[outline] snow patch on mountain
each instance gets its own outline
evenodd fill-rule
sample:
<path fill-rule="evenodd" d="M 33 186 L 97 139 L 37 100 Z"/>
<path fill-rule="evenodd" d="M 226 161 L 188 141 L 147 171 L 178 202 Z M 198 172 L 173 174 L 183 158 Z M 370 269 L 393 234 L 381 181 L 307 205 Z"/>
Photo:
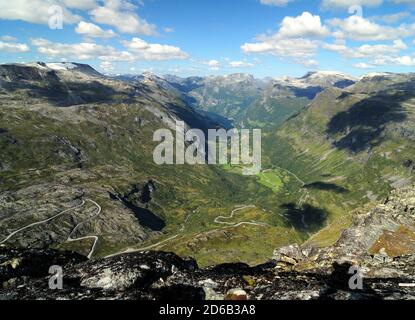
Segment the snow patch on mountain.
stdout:
<path fill-rule="evenodd" d="M 60 71 L 76 69 L 77 67 L 78 66 L 72 63 L 61 62 L 63 63 L 46 63 L 46 66 L 51 69 L 56 71 Z"/>

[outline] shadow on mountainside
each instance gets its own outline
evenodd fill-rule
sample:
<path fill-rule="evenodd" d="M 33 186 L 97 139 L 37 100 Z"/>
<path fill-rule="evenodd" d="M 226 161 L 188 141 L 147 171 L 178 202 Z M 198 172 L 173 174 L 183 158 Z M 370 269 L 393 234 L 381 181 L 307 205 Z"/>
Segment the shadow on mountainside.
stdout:
<path fill-rule="evenodd" d="M 319 230 L 324 227 L 328 215 L 326 211 L 308 204 L 302 206 L 298 206 L 292 202 L 287 204 L 283 204 L 281 207 L 284 211 L 283 215 L 287 220 L 289 224 L 299 231 L 311 233 L 319 231 Z"/>
<path fill-rule="evenodd" d="M 132 211 L 134 215 L 142 226 L 150 229 L 153 231 L 162 231 L 166 226 L 165 221 L 147 208 L 152 199 L 152 195 L 156 188 L 154 182 L 151 180 L 143 186 L 136 184 L 132 186 L 130 190 L 123 194 L 117 194 L 109 192 L 110 199 L 117 201 L 121 201 L 126 207 Z"/>
<path fill-rule="evenodd" d="M 124 100 L 126 101 L 131 98 L 127 96 L 127 93 L 117 92 L 112 88 L 97 81 L 93 81 L 88 83 L 67 83 L 50 81 L 52 82 L 45 81 L 44 84 L 41 84 L 33 82 L 3 83 L 1 88 L 13 93 L 20 91 L 31 98 L 43 99 L 59 107 L 64 107 L 82 104 L 102 102 L 110 102 L 119 97 L 124 96 Z"/>
<path fill-rule="evenodd" d="M 326 132 L 330 138 L 335 139 L 334 146 L 339 149 L 345 149 L 354 152 L 359 152 L 370 148 L 381 143 L 384 138 L 383 135 L 386 126 L 391 123 L 398 123 L 403 122 L 407 119 L 407 115 L 401 105 L 401 103 L 415 96 L 415 94 L 407 92 L 390 92 L 382 91 L 373 96 L 358 102 L 346 111 L 341 112 L 335 115 L 329 122 Z"/>
<path fill-rule="evenodd" d="M 319 190 L 324 191 L 332 191 L 336 193 L 345 193 L 349 191 L 347 189 L 343 187 L 333 183 L 329 183 L 320 181 L 316 181 L 318 182 L 315 182 L 305 185 L 304 188 L 311 189 Z"/>
<path fill-rule="evenodd" d="M 350 286 L 350 282 L 354 283 L 352 276 L 356 273 L 351 272 L 353 265 L 349 262 L 340 263 L 334 262 L 333 267 L 332 265 L 333 270 L 331 274 L 326 278 L 325 283 L 328 285 L 321 292 L 318 300 L 338 300 L 342 299 L 361 300 L 382 300 L 382 296 L 380 295 L 368 285 L 367 285 L 366 281 L 362 281 L 363 288 L 353 290 Z"/>
<path fill-rule="evenodd" d="M 96 80 L 88 81 L 63 81 L 54 70 L 46 70 L 28 66 L 6 65 L 0 67 L 0 88 L 7 92 L 15 93 L 21 94 L 21 98 L 27 97 L 32 98 L 43 99 L 59 107 L 64 107 L 73 105 L 97 102 L 108 102 L 117 99 L 123 98 L 123 100 L 127 100 L 131 98 L 130 92 L 118 92 L 113 88 Z"/>

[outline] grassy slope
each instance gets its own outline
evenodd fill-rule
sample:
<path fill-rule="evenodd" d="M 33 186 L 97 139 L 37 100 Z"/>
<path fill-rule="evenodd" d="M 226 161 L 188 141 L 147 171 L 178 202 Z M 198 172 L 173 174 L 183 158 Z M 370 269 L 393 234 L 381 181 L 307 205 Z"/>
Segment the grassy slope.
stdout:
<path fill-rule="evenodd" d="M 307 202 L 323 209 L 328 213 L 327 227 L 312 237 L 309 241 L 317 245 L 329 245 L 336 241 L 340 233 L 350 222 L 350 214 L 354 209 L 375 198 L 379 199 L 386 196 L 391 189 L 391 177 L 396 177 L 400 179 L 410 179 L 411 175 L 402 164 L 406 159 L 414 159 L 415 149 L 411 142 L 395 134 L 387 133 L 382 142 L 361 151 L 354 152 L 345 148 L 337 148 L 333 146 L 333 141 L 343 138 L 345 131 L 331 136 L 326 132 L 332 118 L 341 112 L 346 111 L 364 99 L 361 95 L 341 96 L 341 91 L 332 89 L 320 94 L 308 109 L 287 121 L 280 130 L 268 133 L 264 142 L 267 156 L 269 163 L 288 169 L 303 179 L 306 185 L 309 195 Z M 367 124 L 376 113 L 376 108 L 368 117 Z M 387 96 L 384 104 L 389 105 Z"/>
<path fill-rule="evenodd" d="M 1 135 L 0 142 L 3 151 L 0 157 L 1 162 L 8 165 L 8 170 L 0 171 L 1 191 L 12 191 L 40 183 L 55 183 L 63 177 L 68 185 L 80 186 L 88 190 L 89 196 L 99 202 L 106 214 L 112 208 L 113 202 L 107 192 L 114 189 L 122 193 L 128 191 L 135 183 L 144 183 L 150 179 L 156 179 L 158 188 L 154 198 L 158 205 L 151 205 L 150 209 L 165 220 L 166 226 L 162 234 L 153 237 L 144 243 L 129 242 L 122 238 L 122 229 L 101 235 L 96 255 L 103 256 L 130 247 L 142 247 L 156 243 L 176 235 L 181 236 L 160 248 L 199 258 L 202 264 L 213 264 L 220 262 L 245 261 L 251 263 L 266 261 L 277 246 L 305 239 L 305 235 L 292 229 L 291 225 L 281 215 L 280 205 L 298 197 L 281 186 L 278 194 L 260 183 L 256 177 L 247 177 L 225 170 L 219 166 L 160 166 L 153 164 L 152 153 L 156 143 L 151 141 L 154 128 L 165 127 L 159 120 L 139 106 L 117 104 L 113 105 L 101 105 L 96 107 L 46 108 L 41 109 L 1 108 L 0 127 L 8 132 Z M 242 226 L 234 228 L 215 223 L 215 217 L 222 215 L 227 216 L 238 205 L 256 205 L 255 209 L 236 216 L 229 222 L 252 221 L 266 222 L 267 226 Z M 91 242 L 87 239 L 84 243 L 65 244 L 61 247 L 85 252 Z M 202 241 L 193 244 L 195 238 L 210 232 L 213 234 L 208 242 Z M 80 160 L 75 156 L 69 144 L 81 150 Z M 141 128 L 136 122 L 137 116 L 145 122 Z M 228 237 L 222 230 L 232 235 L 229 242 L 223 243 Z M 263 233 L 272 235 L 264 240 Z M 70 175 L 75 170 L 80 174 Z"/>

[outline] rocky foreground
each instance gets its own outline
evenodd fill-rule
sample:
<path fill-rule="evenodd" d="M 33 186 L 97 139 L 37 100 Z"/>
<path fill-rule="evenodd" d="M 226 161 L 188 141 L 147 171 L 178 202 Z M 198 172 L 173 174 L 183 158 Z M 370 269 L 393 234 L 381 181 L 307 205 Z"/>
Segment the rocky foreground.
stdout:
<path fill-rule="evenodd" d="M 41 250 L 0 248 L 0 299 L 126 299 L 219 300 L 274 299 L 280 300 L 295 299 L 415 299 L 415 289 L 409 285 L 415 282 L 415 196 L 415 189 L 411 187 L 393 193 L 382 203 L 362 209 L 356 213 L 353 225 L 345 231 L 334 246 L 327 248 L 315 248 L 309 245 L 300 246 L 294 245 L 276 250 L 272 261 L 254 268 L 244 264 L 227 264 L 200 270 L 193 259 L 183 259 L 171 253 L 153 252 L 132 253 L 101 260 L 89 260 L 77 254 L 59 252 L 47 249 Z M 63 289 L 50 289 L 51 275 L 48 270 L 52 266 L 62 266 Z M 359 288 L 359 273 L 363 276 L 362 287 Z"/>

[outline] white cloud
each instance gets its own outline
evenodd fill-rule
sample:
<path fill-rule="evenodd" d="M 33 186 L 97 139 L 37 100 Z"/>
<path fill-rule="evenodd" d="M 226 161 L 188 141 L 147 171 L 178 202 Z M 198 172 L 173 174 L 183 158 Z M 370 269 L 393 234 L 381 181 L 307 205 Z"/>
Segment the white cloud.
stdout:
<path fill-rule="evenodd" d="M 63 2 L 66 7 L 75 9 L 86 10 L 94 8 L 98 6 L 97 1 L 95 0 L 61 0 L 61 2 Z"/>
<path fill-rule="evenodd" d="M 404 4 L 415 5 L 415 0 L 393 0 L 394 3 L 399 4 Z"/>
<path fill-rule="evenodd" d="M 339 38 L 347 38 L 360 41 L 376 41 L 391 40 L 410 36 L 415 34 L 415 24 L 407 25 L 403 24 L 396 28 L 382 25 L 376 23 L 355 15 L 356 16 L 351 16 L 343 20 L 338 18 L 330 20 L 329 22 L 333 27 L 337 27 L 339 29 L 333 34 Z"/>
<path fill-rule="evenodd" d="M 28 45 L 23 43 L 19 43 L 17 42 L 17 38 L 7 35 L 2 35 L 4 36 L 0 36 L 0 52 L 17 53 L 24 53 L 30 51 L 30 49 Z"/>
<path fill-rule="evenodd" d="M 229 61 L 229 66 L 233 68 L 247 68 L 255 66 L 253 65 L 255 64 L 244 61 L 231 61 L 230 63 Z"/>
<path fill-rule="evenodd" d="M 169 33 L 175 32 L 174 31 L 174 29 L 169 27 L 165 27 L 167 28 L 164 28 L 164 32 Z"/>
<path fill-rule="evenodd" d="M 206 61 L 204 64 L 208 65 L 210 70 L 214 71 L 218 71 L 220 68 L 220 62 L 217 60 L 208 60 L 210 61 Z"/>
<path fill-rule="evenodd" d="M 303 12 L 301 16 L 295 17 L 285 17 L 282 22 L 280 29 L 278 33 L 278 37 L 285 38 L 313 37 L 323 37 L 328 35 L 329 31 L 327 27 L 322 25 L 320 17 L 317 15 L 313 15 L 308 12 Z"/>
<path fill-rule="evenodd" d="M 131 62 L 142 60 L 168 60 L 185 59 L 189 56 L 179 48 L 171 46 L 156 44 L 151 44 L 135 37 L 131 42 L 125 41 L 122 42 L 128 50 L 120 51 L 111 46 L 105 46 L 90 42 L 77 43 L 73 44 L 59 43 L 55 43 L 45 39 L 39 38 L 37 39 L 32 39 L 32 44 L 37 48 L 38 52 L 46 56 L 51 57 L 70 59 L 85 60 L 99 59 L 103 61 L 114 62 L 118 61 Z"/>
<path fill-rule="evenodd" d="M 0 52 L 18 53 L 22 53 L 30 51 L 28 45 L 20 43 L 12 42 L 0 41 Z"/>
<path fill-rule="evenodd" d="M 291 58 L 294 62 L 309 66 L 315 65 L 315 61 L 313 58 L 317 52 L 320 41 L 311 38 L 327 37 L 330 33 L 327 27 L 322 24 L 319 16 L 310 14 L 309 12 L 303 12 L 302 15 L 295 17 L 285 17 L 280 25 L 278 32 L 273 35 L 262 35 L 256 38 L 257 42 L 246 43 L 240 47 L 244 53 L 251 54 L 259 53 L 272 55 L 285 58 Z"/>
<path fill-rule="evenodd" d="M 319 42 L 307 39 L 275 39 L 270 39 L 266 39 L 262 42 L 256 43 L 246 43 L 240 48 L 246 53 L 265 53 L 283 57 L 291 57 L 298 58 L 309 57 L 313 56 L 316 52 L 318 48 Z"/>
<path fill-rule="evenodd" d="M 364 63 L 358 63 L 354 65 L 355 68 L 364 69 L 369 69 L 374 68 L 374 66 L 370 64 Z"/>
<path fill-rule="evenodd" d="M 372 61 L 372 63 L 379 66 L 388 65 L 407 66 L 415 66 L 415 58 L 405 55 L 407 56 L 391 57 L 385 57 L 376 59 Z"/>
<path fill-rule="evenodd" d="M 112 62 L 108 61 L 103 61 L 100 65 L 101 70 L 102 70 L 107 73 L 108 73 L 114 70 L 114 66 Z"/>
<path fill-rule="evenodd" d="M 348 8 L 354 6 L 362 6 L 375 7 L 381 5 L 383 2 L 383 0 L 323 0 L 322 4 L 323 8 Z"/>
<path fill-rule="evenodd" d="M 154 44 L 149 43 L 139 38 L 134 37 L 131 41 L 122 41 L 122 44 L 132 53 L 140 60 L 183 60 L 189 58 L 188 54 L 183 51 L 178 47 L 168 45 Z"/>
<path fill-rule="evenodd" d="M 330 44 L 323 44 L 322 48 L 336 52 L 349 59 L 356 58 L 363 59 L 369 59 L 369 62 L 362 62 L 352 65 L 356 68 L 365 69 L 374 68 L 377 66 L 393 65 L 398 66 L 415 66 L 415 58 L 405 55 L 401 55 L 403 51 L 409 48 L 407 44 L 399 39 L 390 44 L 379 44 L 373 45 L 365 44 L 358 47 L 347 47 L 345 40 Z"/>
<path fill-rule="evenodd" d="M 372 16 L 370 19 L 374 21 L 378 21 L 383 22 L 389 24 L 393 24 L 406 18 L 411 17 L 411 14 L 408 12 L 398 12 L 398 13 L 375 16 Z"/>
<path fill-rule="evenodd" d="M 265 5 L 276 6 L 283 7 L 281 6 L 286 6 L 289 2 L 293 2 L 295 0 L 260 0 L 260 3 Z"/>
<path fill-rule="evenodd" d="M 313 59 L 307 59 L 300 61 L 299 59 L 298 63 L 300 63 L 304 65 L 305 67 L 310 68 L 317 68 L 319 66 L 319 62 L 317 60 Z"/>
<path fill-rule="evenodd" d="M 137 60 L 132 54 L 126 51 L 119 51 L 110 46 L 104 46 L 89 42 L 71 44 L 59 43 L 55 43 L 45 39 L 38 38 L 36 39 L 32 39 L 32 43 L 37 49 L 39 53 L 49 57 L 70 60 L 86 60 L 99 59 L 105 61 L 124 61 L 131 62 Z"/>
<path fill-rule="evenodd" d="M 50 16 L 50 8 L 57 5 L 61 6 L 63 13 L 63 24 L 72 24 L 78 22 L 82 18 L 68 10 L 67 4 L 71 5 L 73 9 L 76 8 L 76 4 L 81 2 L 79 1 L 72 1 L 54 0 L 15 0 L 11 1 L 7 0 L 0 0 L 0 19 L 9 20 L 20 20 L 32 23 L 48 25 L 51 14 Z"/>
<path fill-rule="evenodd" d="M 156 26 L 139 17 L 136 12 L 137 6 L 132 3 L 132 0 L 103 0 L 101 1 L 93 0 L 15 0 L 11 1 L 7 0 L 0 0 L 0 19 L 9 20 L 20 20 L 33 23 L 48 25 L 53 12 L 49 11 L 55 6 L 62 8 L 63 20 L 63 24 L 72 24 L 80 22 L 83 18 L 73 12 L 73 10 L 87 10 L 95 22 L 113 26 L 121 32 L 132 34 L 154 35 L 157 34 L 156 30 Z"/>
<path fill-rule="evenodd" d="M 112 30 L 104 30 L 100 27 L 92 23 L 88 23 L 83 21 L 81 21 L 77 26 L 75 30 L 78 33 L 84 36 L 92 38 L 110 38 L 116 36 L 116 33 Z"/>
<path fill-rule="evenodd" d="M 347 58 L 364 58 L 369 60 L 366 62 L 360 62 L 353 65 L 355 68 L 366 69 L 374 68 L 377 66 L 387 66 L 385 65 L 394 66 L 415 66 L 415 58 L 408 55 L 401 55 L 401 51 L 410 48 L 401 40 L 395 40 L 392 44 L 388 45 L 383 44 L 371 45 L 366 44 L 359 47 L 355 47 L 351 48 L 347 47 L 345 41 L 331 44 L 324 44 L 322 48 L 337 52 Z"/>
<path fill-rule="evenodd" d="M 18 40 L 14 37 L 7 35 L 3 35 L 5 36 L 0 36 L 0 40 L 10 42 L 14 42 Z"/>
<path fill-rule="evenodd" d="M 381 57 L 387 55 L 398 55 L 400 51 L 408 49 L 408 47 L 402 40 L 398 39 L 393 42 L 393 44 L 389 45 L 382 44 L 374 45 L 365 44 L 358 47 L 351 48 L 347 47 L 345 41 L 340 41 L 336 43 L 330 44 L 323 44 L 322 48 L 332 51 L 336 52 L 342 55 L 347 58 L 370 58 Z"/>
<path fill-rule="evenodd" d="M 91 17 L 95 22 L 112 26 L 121 32 L 130 34 L 153 35 L 157 34 L 156 30 L 156 26 L 139 17 L 135 11 L 138 8 L 128 0 L 104 0 L 104 5 L 96 8 L 90 11 Z"/>

